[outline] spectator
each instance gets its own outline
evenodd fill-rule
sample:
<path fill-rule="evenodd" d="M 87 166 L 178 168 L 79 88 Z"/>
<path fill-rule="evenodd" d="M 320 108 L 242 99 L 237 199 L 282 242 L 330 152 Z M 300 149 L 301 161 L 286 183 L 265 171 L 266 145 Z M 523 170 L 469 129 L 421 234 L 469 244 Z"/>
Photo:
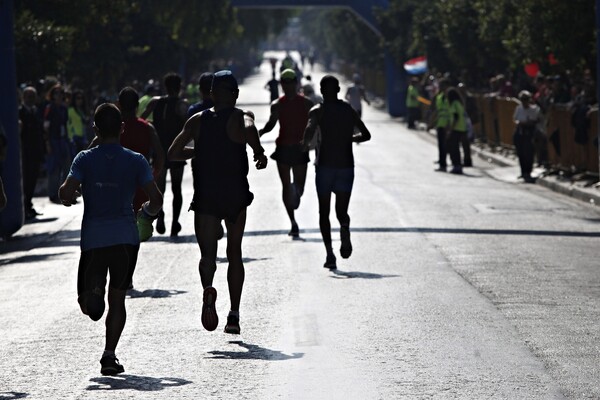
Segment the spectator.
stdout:
<path fill-rule="evenodd" d="M 68 111 L 64 101 L 64 90 L 60 84 L 57 84 L 49 90 L 47 97 L 48 103 L 44 111 L 44 127 L 46 143 L 46 147 L 48 155 L 47 163 L 48 179 L 48 194 L 50 201 L 57 204 L 61 204 L 58 194 L 58 190 L 60 185 L 66 178 L 71 161 L 71 151 L 68 139 L 67 132 Z"/>
<path fill-rule="evenodd" d="M 413 77 L 410 79 L 410 83 L 408 87 L 406 101 L 406 105 L 408 113 L 407 124 L 408 129 L 415 129 L 416 127 L 415 122 L 420 118 L 420 114 L 419 101 L 418 102 L 420 84 L 417 77 Z"/>
<path fill-rule="evenodd" d="M 565 104 L 571 102 L 571 97 L 568 89 L 566 85 L 566 82 L 562 79 L 560 75 L 557 75 L 552 78 L 551 95 L 550 94 L 551 103 L 556 104 Z"/>
<path fill-rule="evenodd" d="M 534 157 L 534 139 L 536 127 L 540 120 L 540 111 L 538 106 L 531 103 L 531 93 L 527 91 L 520 91 L 519 96 L 520 104 L 516 107 L 513 117 L 516 127 L 515 132 L 513 136 L 513 140 L 519 160 L 521 171 L 521 176 L 526 183 L 535 183 L 535 179 L 531 177 Z"/>
<path fill-rule="evenodd" d="M 457 88 L 450 87 L 447 91 L 446 97 L 447 96 L 449 115 L 449 125 L 447 136 L 447 147 L 453 166 L 452 170 L 450 172 L 454 174 L 463 174 L 460 150 L 460 144 L 467 132 L 466 117 L 465 119 L 466 114 L 463 102 Z"/>
<path fill-rule="evenodd" d="M 34 209 L 32 201 L 41 165 L 44 158 L 44 141 L 43 122 L 36 105 L 37 97 L 37 92 L 34 87 L 28 86 L 23 91 L 23 101 L 19 108 L 19 119 L 21 126 L 21 144 L 22 166 L 23 194 L 25 217 L 27 221 L 40 214 Z"/>
<path fill-rule="evenodd" d="M 84 92 L 80 90 L 75 90 L 72 95 L 72 102 L 68 109 L 68 119 L 67 124 L 68 136 L 71 143 L 72 152 L 72 156 L 74 156 L 80 151 L 87 148 L 87 128 L 89 120 L 85 104 Z"/>

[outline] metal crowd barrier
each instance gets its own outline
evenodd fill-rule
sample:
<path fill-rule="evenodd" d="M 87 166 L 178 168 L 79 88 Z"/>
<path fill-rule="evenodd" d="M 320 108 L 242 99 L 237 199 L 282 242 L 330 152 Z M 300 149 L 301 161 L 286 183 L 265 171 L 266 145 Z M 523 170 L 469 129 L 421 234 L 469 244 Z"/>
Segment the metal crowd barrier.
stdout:
<path fill-rule="evenodd" d="M 546 115 L 546 135 L 548 139 L 548 149 L 549 161 L 552 166 L 565 170 L 587 171 L 595 174 L 599 173 L 598 146 L 594 143 L 598 133 L 597 110 L 589 114 L 590 126 L 588 133 L 588 140 L 586 144 L 579 144 L 575 142 L 575 130 L 571 123 L 572 112 L 568 106 L 562 105 L 552 105 Z M 476 131 L 476 137 L 492 146 L 513 147 L 512 137 L 515 127 L 513 120 L 514 111 L 518 103 L 516 99 L 508 98 L 495 98 L 477 94 L 475 98 L 480 115 L 479 132 Z"/>

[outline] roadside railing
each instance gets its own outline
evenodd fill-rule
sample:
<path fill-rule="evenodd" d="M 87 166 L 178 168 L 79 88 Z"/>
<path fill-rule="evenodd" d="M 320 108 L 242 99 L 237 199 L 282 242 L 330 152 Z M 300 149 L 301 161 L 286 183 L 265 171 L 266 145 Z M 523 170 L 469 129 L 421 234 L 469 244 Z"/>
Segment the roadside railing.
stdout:
<path fill-rule="evenodd" d="M 592 111 L 589 116 L 588 141 L 584 144 L 580 144 L 575 141 L 575 129 L 572 125 L 572 112 L 569 106 L 563 105 L 552 105 L 548 110 L 545 116 L 545 132 L 547 139 L 547 153 L 551 167 L 567 171 L 577 171 L 598 174 L 599 170 L 598 149 L 596 140 L 598 129 L 598 111 Z M 519 103 L 515 98 L 500 98 L 481 95 L 474 95 L 478 116 L 478 123 L 474 125 L 476 139 L 486 144 L 492 148 L 514 149 L 512 137 L 515 129 L 513 118 L 514 111 Z"/>

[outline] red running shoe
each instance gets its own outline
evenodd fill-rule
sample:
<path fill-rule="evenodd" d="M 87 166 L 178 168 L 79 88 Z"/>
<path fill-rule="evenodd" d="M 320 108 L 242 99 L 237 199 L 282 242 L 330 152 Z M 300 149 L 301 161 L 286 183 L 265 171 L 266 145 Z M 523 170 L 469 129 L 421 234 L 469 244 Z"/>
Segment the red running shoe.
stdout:
<path fill-rule="evenodd" d="M 217 328 L 218 324 L 218 316 L 216 310 L 215 303 L 217 295 L 217 290 L 213 287 L 208 287 L 204 289 L 203 298 L 203 303 L 201 320 L 204 328 L 209 331 L 213 331 Z"/>

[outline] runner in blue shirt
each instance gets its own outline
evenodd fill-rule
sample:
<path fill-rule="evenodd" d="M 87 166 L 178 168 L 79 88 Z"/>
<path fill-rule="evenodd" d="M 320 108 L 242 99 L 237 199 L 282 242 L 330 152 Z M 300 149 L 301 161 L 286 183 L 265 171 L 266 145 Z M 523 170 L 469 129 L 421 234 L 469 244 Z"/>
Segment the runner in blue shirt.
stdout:
<path fill-rule="evenodd" d="M 79 264 L 77 288 L 79 304 L 82 312 L 97 322 L 103 315 L 105 307 L 104 299 L 108 273 L 110 277 L 108 296 L 108 311 L 106 319 L 106 347 L 100 362 L 102 375 L 114 375 L 125 371 L 114 354 L 126 321 L 125 298 L 127 289 L 131 282 L 136 263 L 140 240 L 147 240 L 152 234 L 151 221 L 156 218 L 162 206 L 163 198 L 154 180 L 151 168 L 143 156 L 119 145 L 119 137 L 122 130 L 121 113 L 115 105 L 106 103 L 97 107 L 94 118 L 94 128 L 101 144 L 96 147 L 80 152 L 73 161 L 69 174 L 59 190 L 59 196 L 63 205 L 68 206 L 74 204 L 80 185 L 84 201 L 84 212 L 81 230 L 81 255 Z M 136 186 L 141 186 L 149 197 L 138 213 L 137 224 L 132 204 Z"/>

